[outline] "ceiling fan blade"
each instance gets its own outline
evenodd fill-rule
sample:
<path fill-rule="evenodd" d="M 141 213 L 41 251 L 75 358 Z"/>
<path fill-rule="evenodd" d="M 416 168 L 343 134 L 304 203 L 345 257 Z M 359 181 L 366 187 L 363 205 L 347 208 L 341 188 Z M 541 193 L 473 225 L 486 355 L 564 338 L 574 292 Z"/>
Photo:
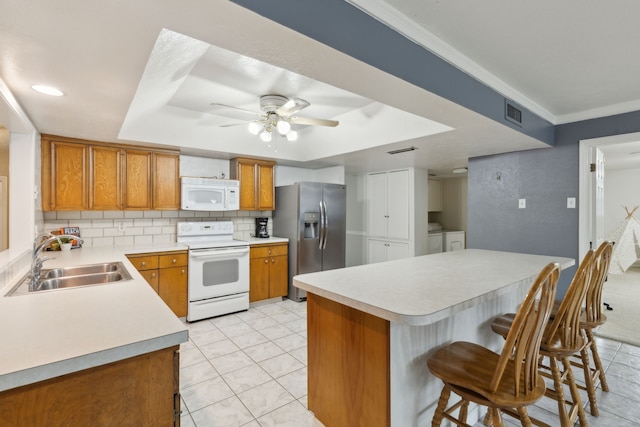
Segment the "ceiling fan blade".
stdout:
<path fill-rule="evenodd" d="M 264 116 L 260 113 L 240 108 L 223 104 L 215 103 L 210 104 L 211 107 L 208 112 L 222 116 L 235 119 L 252 121 L 261 119 Z"/>
<path fill-rule="evenodd" d="M 302 117 L 291 117 L 287 120 L 294 124 L 305 125 L 334 127 L 338 126 L 339 122 L 334 120 L 321 119 Z"/>
<path fill-rule="evenodd" d="M 299 98 L 290 98 L 288 101 L 276 110 L 276 114 L 283 117 L 288 117 L 305 108 L 311 104 L 309 102 L 303 99 Z"/>
<path fill-rule="evenodd" d="M 242 126 L 246 126 L 246 125 L 251 122 L 240 122 L 236 123 L 231 123 L 221 124 L 217 126 L 219 127 L 231 127 Z"/>

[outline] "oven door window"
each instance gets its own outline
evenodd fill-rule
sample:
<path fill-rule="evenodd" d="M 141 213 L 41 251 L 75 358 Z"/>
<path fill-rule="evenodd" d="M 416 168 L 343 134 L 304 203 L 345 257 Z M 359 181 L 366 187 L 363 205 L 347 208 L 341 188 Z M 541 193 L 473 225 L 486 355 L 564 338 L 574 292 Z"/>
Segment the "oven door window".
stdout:
<path fill-rule="evenodd" d="M 203 284 L 205 287 L 234 283 L 238 282 L 240 269 L 238 259 L 228 259 L 226 260 L 217 260 L 204 262 L 202 267 L 203 275 Z"/>

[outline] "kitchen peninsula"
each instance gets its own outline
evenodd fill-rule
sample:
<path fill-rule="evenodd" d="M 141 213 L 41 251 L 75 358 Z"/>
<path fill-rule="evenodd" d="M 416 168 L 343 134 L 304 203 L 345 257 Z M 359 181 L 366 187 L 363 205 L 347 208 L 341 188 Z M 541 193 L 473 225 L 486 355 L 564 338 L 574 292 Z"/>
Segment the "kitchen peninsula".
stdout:
<path fill-rule="evenodd" d="M 426 361 L 430 354 L 443 344 L 459 340 L 475 342 L 497 351 L 502 347 L 502 339 L 491 333 L 488 323 L 491 318 L 502 313 L 515 310 L 542 267 L 551 262 L 558 262 L 563 269 L 574 264 L 574 260 L 567 258 L 469 249 L 302 275 L 294 277 L 294 285 L 308 291 L 308 407 L 325 426 L 430 426 L 442 383 L 428 372 Z"/>

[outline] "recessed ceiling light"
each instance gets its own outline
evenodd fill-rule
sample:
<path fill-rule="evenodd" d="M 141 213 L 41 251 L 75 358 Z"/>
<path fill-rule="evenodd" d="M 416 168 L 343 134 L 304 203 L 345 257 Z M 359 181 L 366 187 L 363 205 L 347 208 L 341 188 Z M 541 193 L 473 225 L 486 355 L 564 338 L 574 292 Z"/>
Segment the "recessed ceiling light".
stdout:
<path fill-rule="evenodd" d="M 63 92 L 58 89 L 54 87 L 43 85 L 32 85 L 32 89 L 40 93 L 52 96 L 63 96 L 64 94 Z"/>

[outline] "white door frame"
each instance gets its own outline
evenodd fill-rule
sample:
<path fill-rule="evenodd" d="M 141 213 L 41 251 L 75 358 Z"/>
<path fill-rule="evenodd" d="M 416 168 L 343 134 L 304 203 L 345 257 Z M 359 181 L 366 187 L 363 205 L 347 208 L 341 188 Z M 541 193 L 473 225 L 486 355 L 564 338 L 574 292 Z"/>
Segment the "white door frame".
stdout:
<path fill-rule="evenodd" d="M 582 259 L 589 248 L 589 242 L 592 240 L 590 226 L 593 209 L 591 197 L 591 184 L 589 162 L 589 151 L 594 147 L 601 147 L 632 142 L 640 140 L 640 132 L 623 134 L 597 138 L 581 140 L 579 146 L 579 249 L 579 259 Z M 606 186 L 604 191 L 606 195 Z"/>

